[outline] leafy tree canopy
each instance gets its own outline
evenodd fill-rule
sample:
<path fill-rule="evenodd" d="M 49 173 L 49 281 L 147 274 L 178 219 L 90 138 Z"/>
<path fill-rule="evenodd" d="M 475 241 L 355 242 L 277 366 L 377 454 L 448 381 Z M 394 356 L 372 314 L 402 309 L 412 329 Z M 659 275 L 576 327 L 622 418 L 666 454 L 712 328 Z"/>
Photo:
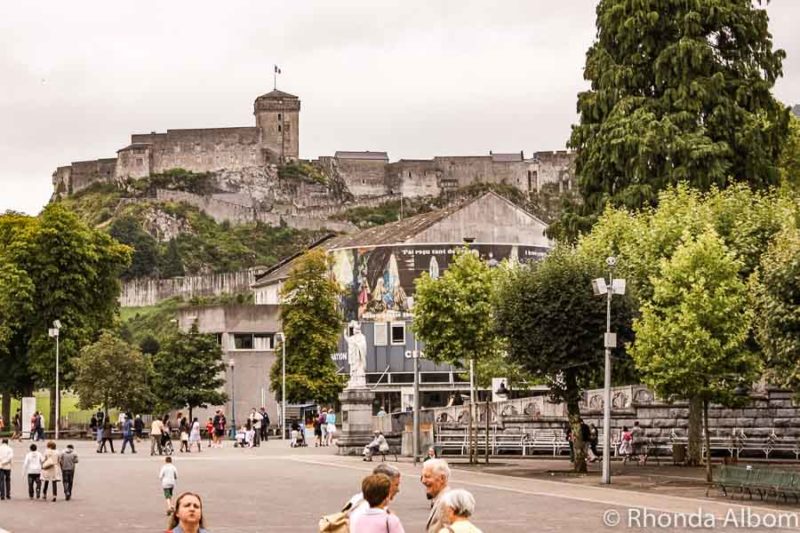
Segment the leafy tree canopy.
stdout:
<path fill-rule="evenodd" d="M 153 399 L 150 387 L 153 369 L 150 359 L 125 341 L 107 331 L 102 333 L 96 342 L 84 347 L 75 362 L 76 374 L 74 388 L 79 396 L 79 406 L 85 410 L 101 405 L 106 409 L 116 408 L 138 412 L 149 412 L 152 407 Z"/>
<path fill-rule="evenodd" d="M 577 150 L 576 170 L 583 203 L 562 219 L 553 232 L 562 237 L 574 237 L 576 231 L 586 231 L 608 204 L 635 209 L 656 203 L 659 190 L 684 180 L 703 191 L 744 181 L 758 190 L 778 183 L 777 161 L 787 134 L 789 110 L 774 99 L 771 89 L 782 72 L 783 50 L 773 50 L 766 11 L 749 0 L 706 0 L 698 3 L 681 0 L 601 0 L 597 7 L 597 38 L 587 52 L 584 76 L 592 86 L 578 95 L 579 124 L 574 125 L 568 145 Z"/>
<path fill-rule="evenodd" d="M 501 346 L 494 327 L 494 302 L 498 270 L 494 270 L 469 249 L 463 248 L 457 252 L 447 269 L 437 280 L 425 273 L 415 281 L 416 289 L 414 300 L 414 321 L 412 326 L 419 339 L 424 343 L 426 357 L 437 362 L 446 362 L 464 367 L 470 359 L 480 360 L 495 357 L 500 353 Z"/>
<path fill-rule="evenodd" d="M 338 338 L 342 331 L 342 317 L 338 307 L 340 288 L 330 275 L 331 260 L 322 249 L 311 249 L 298 259 L 282 288 L 281 316 L 286 346 L 278 346 L 278 354 L 284 347 L 286 354 L 286 393 L 288 402 L 297 403 L 312 400 L 323 403 L 332 402 L 343 389 L 346 380 L 345 376 L 339 375 L 331 356 L 336 351 Z M 270 372 L 271 389 L 281 394 L 282 376 L 282 358 L 277 358 Z"/>
<path fill-rule="evenodd" d="M 153 358 L 155 373 L 153 381 L 153 389 L 157 400 L 163 408 L 189 408 L 190 414 L 195 407 L 205 407 L 209 404 L 219 405 L 227 401 L 227 394 L 221 391 L 226 382 L 225 376 L 226 368 L 222 358 L 222 350 L 215 335 L 198 333 L 197 325 L 193 324 L 189 332 L 175 331 L 173 335 L 163 342 L 160 350 Z"/>

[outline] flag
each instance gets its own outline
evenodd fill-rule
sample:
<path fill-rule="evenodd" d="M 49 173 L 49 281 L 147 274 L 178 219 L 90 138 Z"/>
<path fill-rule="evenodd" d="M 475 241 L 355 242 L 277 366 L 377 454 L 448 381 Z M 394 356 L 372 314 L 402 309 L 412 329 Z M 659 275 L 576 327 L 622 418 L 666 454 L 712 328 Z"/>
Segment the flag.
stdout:
<path fill-rule="evenodd" d="M 279 74 L 281 74 L 281 72 L 280 68 L 276 65 L 274 65 L 274 73 Z"/>

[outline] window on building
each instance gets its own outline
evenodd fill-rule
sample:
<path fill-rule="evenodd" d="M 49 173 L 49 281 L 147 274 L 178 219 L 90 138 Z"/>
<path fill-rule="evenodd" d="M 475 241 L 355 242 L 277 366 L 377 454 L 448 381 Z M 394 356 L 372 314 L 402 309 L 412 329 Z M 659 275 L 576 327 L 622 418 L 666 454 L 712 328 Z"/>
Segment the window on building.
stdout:
<path fill-rule="evenodd" d="M 278 128 L 278 132 L 281 132 L 282 131 L 282 127 L 279 123 Z"/>
<path fill-rule="evenodd" d="M 388 345 L 388 328 L 387 323 L 384 322 L 374 323 L 374 346 L 384 346 Z"/>
<path fill-rule="evenodd" d="M 136 158 L 136 166 L 138 167 L 142 167 L 144 162 L 142 158 Z"/>
<path fill-rule="evenodd" d="M 253 345 L 253 334 L 233 334 L 234 344 L 234 349 L 241 350 L 252 350 L 254 346 Z"/>
<path fill-rule="evenodd" d="M 391 323 L 391 345 L 405 345 L 405 323 L 401 322 L 397 323 Z"/>
<path fill-rule="evenodd" d="M 282 114 L 280 113 L 278 113 L 278 121 L 280 122 L 282 119 Z"/>
<path fill-rule="evenodd" d="M 254 349 L 259 350 L 263 350 L 268 351 L 274 349 L 274 337 L 272 334 L 264 333 L 253 334 L 253 343 Z"/>

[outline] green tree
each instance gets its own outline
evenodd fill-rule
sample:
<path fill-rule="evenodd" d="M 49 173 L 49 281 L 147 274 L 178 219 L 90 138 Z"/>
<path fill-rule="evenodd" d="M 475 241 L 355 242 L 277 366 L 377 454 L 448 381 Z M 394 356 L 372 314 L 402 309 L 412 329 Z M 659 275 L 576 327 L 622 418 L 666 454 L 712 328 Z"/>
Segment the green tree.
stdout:
<path fill-rule="evenodd" d="M 102 405 L 107 415 L 109 407 L 138 412 L 148 412 L 152 409 L 153 398 L 150 386 L 153 370 L 151 361 L 136 348 L 105 330 L 95 343 L 82 347 L 79 357 L 75 361 L 76 376 L 73 389 L 79 396 L 79 408 L 90 409 L 96 406 Z"/>
<path fill-rule="evenodd" d="M 684 399 L 702 404 L 703 419 L 706 430 L 707 472 L 710 482 L 710 453 L 708 423 L 708 406 L 711 401 L 728 403 L 734 398 L 734 390 L 739 384 L 752 382 L 758 371 L 757 358 L 745 347 L 751 319 L 748 303 L 747 287 L 738 274 L 743 266 L 728 249 L 713 229 L 709 228 L 696 238 L 687 232 L 671 259 L 662 261 L 661 272 L 653 281 L 654 291 L 652 300 L 643 304 L 641 317 L 634 321 L 636 340 L 630 351 L 645 382 L 663 397 Z M 699 442 L 700 424 L 697 418 L 690 420 L 690 443 Z M 690 458 L 699 458 L 699 450 L 690 450 Z"/>
<path fill-rule="evenodd" d="M 176 239 L 171 239 L 168 244 L 165 252 L 161 259 L 160 274 L 162 278 L 167 278 L 184 276 L 185 272 L 183 261 L 179 247 Z"/>
<path fill-rule="evenodd" d="M 134 217 L 129 215 L 114 220 L 109 229 L 109 234 L 118 241 L 132 247 L 134 251 L 131 263 L 127 269 L 121 273 L 121 278 L 125 280 L 156 275 L 158 271 L 158 247 L 157 242 L 149 233 L 145 231 Z"/>
<path fill-rule="evenodd" d="M 789 110 L 774 99 L 771 89 L 782 72 L 783 50 L 773 50 L 767 14 L 750 0 L 661 1 L 601 0 L 597 7 L 597 38 L 587 52 L 584 77 L 592 86 L 578 95 L 579 123 L 574 126 L 568 144 L 577 151 L 576 170 L 583 203 L 566 215 L 552 231 L 562 237 L 574 237 L 574 230 L 586 231 L 608 204 L 636 209 L 656 203 L 658 191 L 683 180 L 704 191 L 714 186 L 723 188 L 734 182 L 746 182 L 759 189 L 778 184 L 777 162 L 786 136 Z"/>
<path fill-rule="evenodd" d="M 436 362 L 445 362 L 464 368 L 472 362 L 474 366 L 480 366 L 484 371 L 503 363 L 501 345 L 494 326 L 494 303 L 497 273 L 474 252 L 465 247 L 457 251 L 452 261 L 441 277 L 434 279 L 425 273 L 415 281 L 414 316 L 412 327 L 419 340 L 423 342 L 426 357 Z M 477 450 L 470 444 L 470 462 L 477 461 Z"/>
<path fill-rule="evenodd" d="M 604 362 L 603 334 L 606 330 L 606 299 L 594 296 L 591 287 L 591 280 L 604 276 L 602 265 L 568 246 L 559 246 L 541 262 L 525 265 L 510 271 L 501 284 L 496 305 L 496 327 L 507 343 L 509 357 L 533 375 L 547 382 L 554 400 L 566 403 L 569 421 L 576 439 L 575 471 L 586 472 L 586 459 L 581 446 L 579 423 L 580 413 L 579 403 L 583 398 L 583 390 L 602 385 Z M 631 339 L 630 325 L 632 312 L 629 299 L 617 296 L 612 299 L 612 330 L 618 333 L 620 348 L 613 350 L 616 357 L 614 372 L 615 378 L 623 381 L 631 375 L 632 369 L 622 346 L 624 341 Z"/>
<path fill-rule="evenodd" d="M 796 193 L 800 192 L 800 118 L 793 115 L 790 120 L 787 140 L 779 161 L 779 166 L 782 183 L 783 185 Z"/>
<path fill-rule="evenodd" d="M 339 286 L 330 276 L 331 260 L 323 250 L 311 249 L 297 260 L 281 290 L 281 317 L 285 341 L 286 363 L 286 395 L 289 402 L 298 403 L 310 400 L 322 403 L 332 402 L 343 389 L 346 381 L 345 376 L 339 375 L 331 356 L 336 351 L 337 341 L 342 332 L 342 317 L 338 307 L 340 292 Z M 270 377 L 271 387 L 281 399 L 282 371 L 282 362 L 279 357 L 271 368 Z M 284 346 L 278 346 L 276 353 L 280 353 Z"/>
<path fill-rule="evenodd" d="M 131 249 L 115 241 L 104 232 L 91 229 L 67 208 L 58 202 L 47 206 L 38 217 L 1 224 L 4 243 L 13 242 L 5 247 L 5 255 L 15 264 L 14 271 L 18 273 L 24 271 L 33 291 L 31 295 L 32 308 L 14 335 L 12 350 L 17 368 L 26 367 L 19 379 L 31 379 L 39 386 L 51 387 L 51 425 L 55 419 L 54 382 L 55 367 L 54 342 L 48 335 L 48 329 L 57 318 L 62 324 L 60 339 L 61 381 L 63 387 L 70 387 L 74 377 L 73 361 L 82 346 L 92 342 L 100 330 L 112 326 L 118 309 L 119 275 L 129 264 Z"/>
<path fill-rule="evenodd" d="M 413 330 L 425 347 L 425 357 L 436 362 L 445 362 L 466 368 L 468 362 L 495 357 L 501 352 L 501 345 L 494 327 L 494 303 L 497 273 L 468 248 L 458 250 L 449 266 L 439 278 L 433 279 L 426 272 L 415 281 L 414 314 Z"/>
<path fill-rule="evenodd" d="M 215 335 L 199 333 L 195 322 L 188 332 L 177 331 L 163 342 L 160 350 L 153 358 L 155 373 L 153 381 L 153 389 L 157 400 L 161 406 L 168 408 L 188 408 L 191 420 L 194 407 L 205 407 L 209 404 L 220 405 L 227 401 L 227 394 L 221 391 L 225 383 L 225 365 L 222 358 L 222 350 Z"/>
<path fill-rule="evenodd" d="M 800 397 L 800 231 L 794 227 L 781 233 L 764 256 L 759 271 L 751 280 L 751 290 L 754 312 L 754 327 L 757 339 L 762 349 L 767 378 L 772 383 L 789 388 Z"/>

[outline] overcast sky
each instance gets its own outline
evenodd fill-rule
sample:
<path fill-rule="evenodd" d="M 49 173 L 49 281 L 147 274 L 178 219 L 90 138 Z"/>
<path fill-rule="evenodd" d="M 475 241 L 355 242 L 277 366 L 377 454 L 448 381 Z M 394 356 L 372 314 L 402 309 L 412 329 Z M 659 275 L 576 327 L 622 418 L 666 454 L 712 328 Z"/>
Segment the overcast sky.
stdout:
<path fill-rule="evenodd" d="M 50 197 L 52 170 L 73 161 L 113 157 L 134 132 L 164 131 L 168 128 L 253 126 L 252 104 L 255 97 L 272 89 L 272 64 L 282 67 L 277 87 L 302 98 L 300 152 L 304 159 L 343 150 L 386 150 L 391 159 L 486 154 L 489 150 L 510 152 L 563 149 L 575 114 L 576 93 L 586 86 L 582 76 L 585 52 L 594 37 L 594 0 L 513 0 L 493 2 L 483 0 L 313 1 L 148 1 L 54 1 L 8 2 L 0 9 L 0 208 L 37 213 Z M 776 86 L 776 95 L 786 103 L 800 103 L 800 1 L 774 0 L 769 8 L 775 45 L 787 51 L 783 78 Z"/>

